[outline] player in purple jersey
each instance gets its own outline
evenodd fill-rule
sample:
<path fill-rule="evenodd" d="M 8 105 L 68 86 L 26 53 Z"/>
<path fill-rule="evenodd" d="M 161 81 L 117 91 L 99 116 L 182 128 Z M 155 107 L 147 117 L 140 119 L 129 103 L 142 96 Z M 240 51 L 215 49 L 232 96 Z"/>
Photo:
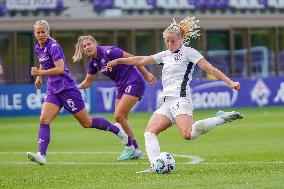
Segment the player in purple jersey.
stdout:
<path fill-rule="evenodd" d="M 120 123 L 128 136 L 128 142 L 123 152 L 118 158 L 118 160 L 140 159 L 143 157 L 143 153 L 139 150 L 137 142 L 134 137 L 134 135 L 127 121 L 128 114 L 132 108 L 142 97 L 144 93 L 145 88 L 145 84 L 143 79 L 141 75 L 136 68 L 135 66 L 119 65 L 115 67 L 111 73 L 106 70 L 106 66 L 108 62 L 117 58 L 126 57 L 130 57 L 132 55 L 114 46 L 99 46 L 96 40 L 91 36 L 80 36 L 76 45 L 75 53 L 73 57 L 73 61 L 76 62 L 82 59 L 82 52 L 90 58 L 88 64 L 87 75 L 83 82 L 78 85 L 78 88 L 82 89 L 87 88 L 91 85 L 95 78 L 95 74 L 98 72 L 101 72 L 115 82 L 117 91 L 116 99 L 115 104 L 115 111 L 114 115 L 116 122 Z M 152 85 L 156 83 L 156 78 L 150 73 L 142 66 L 139 66 L 138 68 L 148 82 Z"/>
<path fill-rule="evenodd" d="M 46 164 L 46 153 L 50 138 L 50 123 L 58 114 L 58 113 L 63 106 L 77 119 L 84 128 L 93 128 L 113 132 L 121 140 L 123 144 L 127 144 L 129 139 L 119 123 L 113 125 L 109 121 L 102 117 L 95 117 L 91 118 L 88 113 L 82 98 L 81 94 L 76 85 L 74 80 L 66 67 L 66 63 L 63 51 L 61 47 L 54 39 L 50 37 L 50 32 L 48 22 L 44 20 L 39 20 L 34 25 L 34 34 L 37 41 L 34 50 L 38 57 L 40 64 L 40 68 L 34 67 L 31 68 L 31 75 L 36 77 L 35 84 L 36 88 L 40 88 L 42 84 L 42 76 L 46 76 L 47 82 L 47 90 L 44 102 L 41 110 L 40 121 L 40 125 L 38 135 L 38 142 L 39 152 L 35 153 L 27 152 L 27 155 L 30 160 L 42 165 Z"/>

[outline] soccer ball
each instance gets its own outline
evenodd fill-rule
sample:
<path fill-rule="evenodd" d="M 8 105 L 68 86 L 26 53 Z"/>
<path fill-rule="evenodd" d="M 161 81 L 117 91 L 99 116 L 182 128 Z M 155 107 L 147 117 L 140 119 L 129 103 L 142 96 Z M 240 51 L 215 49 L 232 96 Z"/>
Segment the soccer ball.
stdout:
<path fill-rule="evenodd" d="M 161 152 L 158 156 L 154 157 L 154 158 L 151 163 L 155 171 L 159 174 L 170 173 L 174 170 L 175 166 L 175 161 L 172 155 L 166 152 Z"/>

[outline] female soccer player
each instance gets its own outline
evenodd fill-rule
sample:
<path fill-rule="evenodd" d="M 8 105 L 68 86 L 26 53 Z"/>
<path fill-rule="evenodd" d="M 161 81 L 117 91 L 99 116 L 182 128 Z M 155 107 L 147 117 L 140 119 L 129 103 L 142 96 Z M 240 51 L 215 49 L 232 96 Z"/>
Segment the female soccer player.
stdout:
<path fill-rule="evenodd" d="M 122 127 L 128 136 L 128 141 L 123 152 L 118 158 L 118 160 L 142 159 L 143 155 L 142 151 L 138 147 L 137 141 L 135 140 L 134 135 L 127 121 L 128 116 L 130 111 L 135 104 L 141 99 L 144 93 L 145 88 L 145 84 L 143 78 L 134 66 L 123 65 L 119 65 L 114 67 L 112 72 L 108 72 L 106 69 L 106 66 L 109 61 L 118 58 L 124 57 L 128 57 L 132 56 L 132 55 L 114 46 L 99 46 L 97 42 L 94 37 L 90 36 L 79 36 L 77 43 L 75 46 L 75 53 L 73 57 L 73 61 L 76 62 L 80 61 L 82 58 L 82 53 L 89 57 L 88 67 L 86 76 L 83 82 L 78 85 L 78 89 L 84 89 L 90 87 L 94 80 L 96 72 L 101 72 L 115 82 L 117 90 L 115 105 L 115 111 L 114 115 L 116 122 L 120 123 Z M 152 85 L 156 82 L 156 78 L 150 73 L 142 66 L 137 67 L 144 76 L 148 82 Z"/>
<path fill-rule="evenodd" d="M 38 141 L 39 153 L 34 153 L 28 152 L 27 155 L 30 160 L 42 165 L 46 164 L 46 153 L 50 138 L 50 123 L 57 115 L 60 110 L 63 106 L 77 119 L 84 128 L 94 128 L 111 132 L 118 136 L 122 143 L 127 144 L 128 142 L 128 138 L 126 134 L 119 124 L 112 124 L 103 117 L 96 117 L 92 118 L 89 116 L 80 92 L 77 87 L 74 80 L 66 67 L 66 63 L 63 51 L 61 47 L 54 39 L 50 37 L 50 31 L 48 22 L 44 20 L 39 20 L 34 25 L 34 35 L 37 41 L 37 43 L 34 48 L 36 54 L 37 54 L 40 64 L 40 68 L 34 67 L 31 68 L 31 76 L 37 76 L 35 82 L 35 87 L 39 89 L 42 85 L 42 76 L 46 76 L 47 82 L 47 89 L 45 99 L 41 110 L 40 121 L 40 125 L 38 135 Z"/>
<path fill-rule="evenodd" d="M 240 83 L 231 80 L 219 70 L 206 61 L 200 53 L 194 49 L 184 45 L 189 39 L 199 36 L 198 31 L 199 26 L 195 23 L 199 22 L 193 17 L 187 17 L 179 23 L 173 22 L 164 30 L 163 35 L 167 50 L 163 51 L 151 56 L 139 56 L 127 58 L 120 58 L 109 62 L 107 67 L 111 71 L 113 67 L 119 64 L 134 65 L 141 65 L 158 64 L 163 66 L 162 73 L 162 80 L 163 90 L 160 95 L 163 99 L 164 102 L 161 107 L 155 111 L 149 121 L 144 133 L 146 150 L 150 163 L 155 156 L 157 156 L 160 152 L 160 146 L 157 139 L 157 135 L 168 128 L 175 123 L 182 137 L 187 140 L 192 140 L 205 133 L 217 126 L 236 119 L 241 119 L 243 116 L 238 112 L 221 112 L 218 116 L 194 122 L 193 119 L 193 108 L 189 84 L 192 78 L 193 69 L 196 64 L 203 70 L 213 75 L 226 83 L 233 89 L 240 90 Z"/>

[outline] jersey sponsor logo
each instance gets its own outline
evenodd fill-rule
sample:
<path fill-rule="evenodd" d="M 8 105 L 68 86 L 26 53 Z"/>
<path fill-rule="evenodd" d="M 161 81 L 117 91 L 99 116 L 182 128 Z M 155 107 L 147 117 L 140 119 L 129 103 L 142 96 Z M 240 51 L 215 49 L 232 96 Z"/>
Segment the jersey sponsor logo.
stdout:
<path fill-rule="evenodd" d="M 258 106 L 263 106 L 267 104 L 268 104 L 269 100 L 270 92 L 269 88 L 268 88 L 262 79 L 258 79 L 252 90 L 250 94 L 251 94 L 251 98 L 252 102 L 256 102 Z"/>
<path fill-rule="evenodd" d="M 214 82 L 207 83 L 199 85 L 198 85 L 192 88 L 193 93 L 192 97 L 194 108 L 214 108 L 229 107 L 233 106 L 236 102 L 238 96 L 238 92 L 229 88 L 225 82 L 221 81 L 216 81 Z M 215 88 L 218 88 L 218 91 L 215 90 Z"/>
<path fill-rule="evenodd" d="M 43 62 L 49 59 L 49 56 L 47 55 L 44 56 L 39 58 L 39 61 L 42 62 Z"/>
<path fill-rule="evenodd" d="M 102 73 L 104 72 L 107 72 L 107 70 L 106 66 L 104 67 L 103 68 L 98 71 Z"/>

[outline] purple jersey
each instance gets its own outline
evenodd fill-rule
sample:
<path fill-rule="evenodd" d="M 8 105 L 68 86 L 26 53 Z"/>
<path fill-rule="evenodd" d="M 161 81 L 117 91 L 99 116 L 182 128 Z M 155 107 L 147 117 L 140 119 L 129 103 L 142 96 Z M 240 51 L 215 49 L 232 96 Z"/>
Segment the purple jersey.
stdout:
<path fill-rule="evenodd" d="M 40 64 L 42 65 L 42 69 L 46 70 L 54 68 L 55 66 L 54 62 L 63 59 L 64 63 L 64 74 L 49 76 L 47 76 L 47 88 L 54 93 L 58 93 L 67 89 L 77 88 L 75 84 L 75 82 L 66 66 L 66 63 L 63 51 L 60 45 L 55 41 L 51 39 L 48 39 L 44 47 L 40 48 L 39 44 L 36 44 L 34 48 L 39 60 Z"/>
<path fill-rule="evenodd" d="M 121 58 L 123 55 L 123 50 L 114 46 L 97 46 L 97 59 L 92 58 L 89 60 L 88 67 L 88 71 L 87 69 L 88 74 L 92 74 L 92 75 L 98 72 L 101 72 L 115 82 L 116 86 L 119 87 L 123 85 L 129 81 L 129 80 L 133 80 L 135 78 L 140 78 L 141 76 L 135 66 L 131 65 L 129 65 L 119 64 L 113 67 L 111 72 L 106 70 L 107 63 L 111 60 L 118 59 L 116 58 Z"/>

